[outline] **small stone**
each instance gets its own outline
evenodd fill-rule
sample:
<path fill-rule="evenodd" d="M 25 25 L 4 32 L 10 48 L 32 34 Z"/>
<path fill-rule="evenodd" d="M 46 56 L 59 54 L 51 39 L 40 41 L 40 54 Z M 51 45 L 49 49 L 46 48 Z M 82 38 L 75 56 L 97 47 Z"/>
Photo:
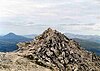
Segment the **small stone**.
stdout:
<path fill-rule="evenodd" d="M 43 58 L 45 58 L 44 54 L 42 57 Z"/>
<path fill-rule="evenodd" d="M 66 57 L 64 60 L 67 65 L 69 61 Z"/>
<path fill-rule="evenodd" d="M 40 52 L 41 50 L 41 48 L 37 48 L 39 49 L 36 51 Z"/>
<path fill-rule="evenodd" d="M 65 52 L 62 52 L 62 56 L 65 57 Z"/>
<path fill-rule="evenodd" d="M 51 49 L 53 52 L 55 50 L 52 46 Z"/>
<path fill-rule="evenodd" d="M 64 60 L 61 60 L 61 63 L 64 64 L 65 63 Z"/>
<path fill-rule="evenodd" d="M 53 52 L 49 52 L 51 51 L 45 53 L 49 56 L 53 55 Z"/>
<path fill-rule="evenodd" d="M 60 57 L 57 58 L 60 60 L 62 60 L 64 58 L 60 56 Z"/>

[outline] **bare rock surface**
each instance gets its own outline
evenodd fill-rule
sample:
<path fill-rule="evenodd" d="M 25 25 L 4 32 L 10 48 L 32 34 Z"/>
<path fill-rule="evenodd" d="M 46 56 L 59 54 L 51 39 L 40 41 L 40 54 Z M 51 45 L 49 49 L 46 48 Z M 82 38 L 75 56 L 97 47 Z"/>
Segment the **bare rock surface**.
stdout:
<path fill-rule="evenodd" d="M 6 53 L 0 53 L 0 71 L 100 71 L 100 57 L 97 56 L 93 53 L 87 51 L 81 48 L 79 44 L 75 41 L 66 37 L 65 35 L 55 30 L 53 30 L 50 28 L 49 28 L 40 35 L 36 37 L 33 41 L 22 43 L 17 44 L 19 48 L 20 49 L 16 52 Z"/>
<path fill-rule="evenodd" d="M 19 53 L 13 53 L 15 52 L 11 53 L 0 53 L 1 57 L 2 56 L 4 57 L 0 58 L 1 59 L 0 62 L 0 71 L 51 71 L 51 70 L 42 66 L 40 66 L 31 61 L 26 58 L 19 56 Z"/>

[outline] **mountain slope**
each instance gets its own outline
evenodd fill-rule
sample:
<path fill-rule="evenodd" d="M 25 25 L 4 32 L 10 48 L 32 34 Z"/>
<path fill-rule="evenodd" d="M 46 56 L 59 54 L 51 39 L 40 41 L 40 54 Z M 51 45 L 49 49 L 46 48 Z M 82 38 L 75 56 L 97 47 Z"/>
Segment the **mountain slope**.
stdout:
<path fill-rule="evenodd" d="M 8 33 L 8 34 L 1 37 L 0 36 L 0 40 L 5 41 L 18 42 L 29 41 L 31 39 L 18 35 L 17 35 L 13 33 Z"/>
<path fill-rule="evenodd" d="M 74 38 L 73 39 L 79 43 L 81 47 L 85 48 L 86 50 L 96 53 L 98 55 L 100 55 L 100 43 L 98 43 L 91 41 L 82 39 Z"/>
<path fill-rule="evenodd" d="M 81 35 L 68 33 L 63 33 L 66 35 L 70 38 L 75 38 L 87 40 L 94 42 L 100 43 L 100 36 L 94 35 Z"/>
<path fill-rule="evenodd" d="M 6 35 L 0 37 L 0 51 L 3 52 L 7 52 L 17 50 L 17 48 L 16 44 L 20 42 L 23 42 L 32 40 L 32 39 L 21 36 L 17 35 L 13 33 L 10 33 Z"/>

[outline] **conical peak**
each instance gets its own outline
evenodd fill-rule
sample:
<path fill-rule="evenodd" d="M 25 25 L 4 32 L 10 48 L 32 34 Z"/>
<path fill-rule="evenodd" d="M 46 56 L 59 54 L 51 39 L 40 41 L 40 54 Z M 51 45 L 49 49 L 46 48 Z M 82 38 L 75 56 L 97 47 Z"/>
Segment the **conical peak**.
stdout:
<path fill-rule="evenodd" d="M 54 30 L 50 28 L 49 28 L 43 32 L 40 36 L 44 38 L 46 38 L 55 34 L 55 30 Z"/>
<path fill-rule="evenodd" d="M 42 33 L 44 34 L 48 34 L 49 35 L 54 34 L 54 30 L 50 28 L 49 28 Z"/>
<path fill-rule="evenodd" d="M 52 32 L 53 32 L 53 29 L 49 28 L 48 27 L 47 31 Z"/>
<path fill-rule="evenodd" d="M 38 36 L 34 39 L 40 39 L 38 40 L 46 38 L 54 34 L 54 30 L 53 30 L 50 28 L 48 28 L 48 29 L 44 31 L 41 35 Z"/>
<path fill-rule="evenodd" d="M 40 39 L 39 40 L 48 38 L 47 39 L 53 38 L 56 39 L 65 40 L 63 39 L 69 40 L 65 35 L 61 33 L 56 30 L 54 30 L 50 28 L 48 28 L 48 29 L 44 31 L 41 35 L 37 36 L 36 39 L 36 40 Z"/>

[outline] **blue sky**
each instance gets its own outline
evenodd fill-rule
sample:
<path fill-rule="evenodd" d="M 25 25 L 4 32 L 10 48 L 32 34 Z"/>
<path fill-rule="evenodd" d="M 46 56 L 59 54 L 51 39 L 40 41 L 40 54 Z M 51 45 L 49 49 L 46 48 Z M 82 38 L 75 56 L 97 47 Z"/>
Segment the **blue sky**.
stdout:
<path fill-rule="evenodd" d="M 0 35 L 9 33 L 10 32 L 14 32 L 14 33 L 23 35 L 28 34 L 39 34 L 49 27 L 53 28 L 65 33 L 65 32 L 70 33 L 80 34 L 95 35 L 100 35 L 100 1 L 98 0 L 0 0 Z"/>

